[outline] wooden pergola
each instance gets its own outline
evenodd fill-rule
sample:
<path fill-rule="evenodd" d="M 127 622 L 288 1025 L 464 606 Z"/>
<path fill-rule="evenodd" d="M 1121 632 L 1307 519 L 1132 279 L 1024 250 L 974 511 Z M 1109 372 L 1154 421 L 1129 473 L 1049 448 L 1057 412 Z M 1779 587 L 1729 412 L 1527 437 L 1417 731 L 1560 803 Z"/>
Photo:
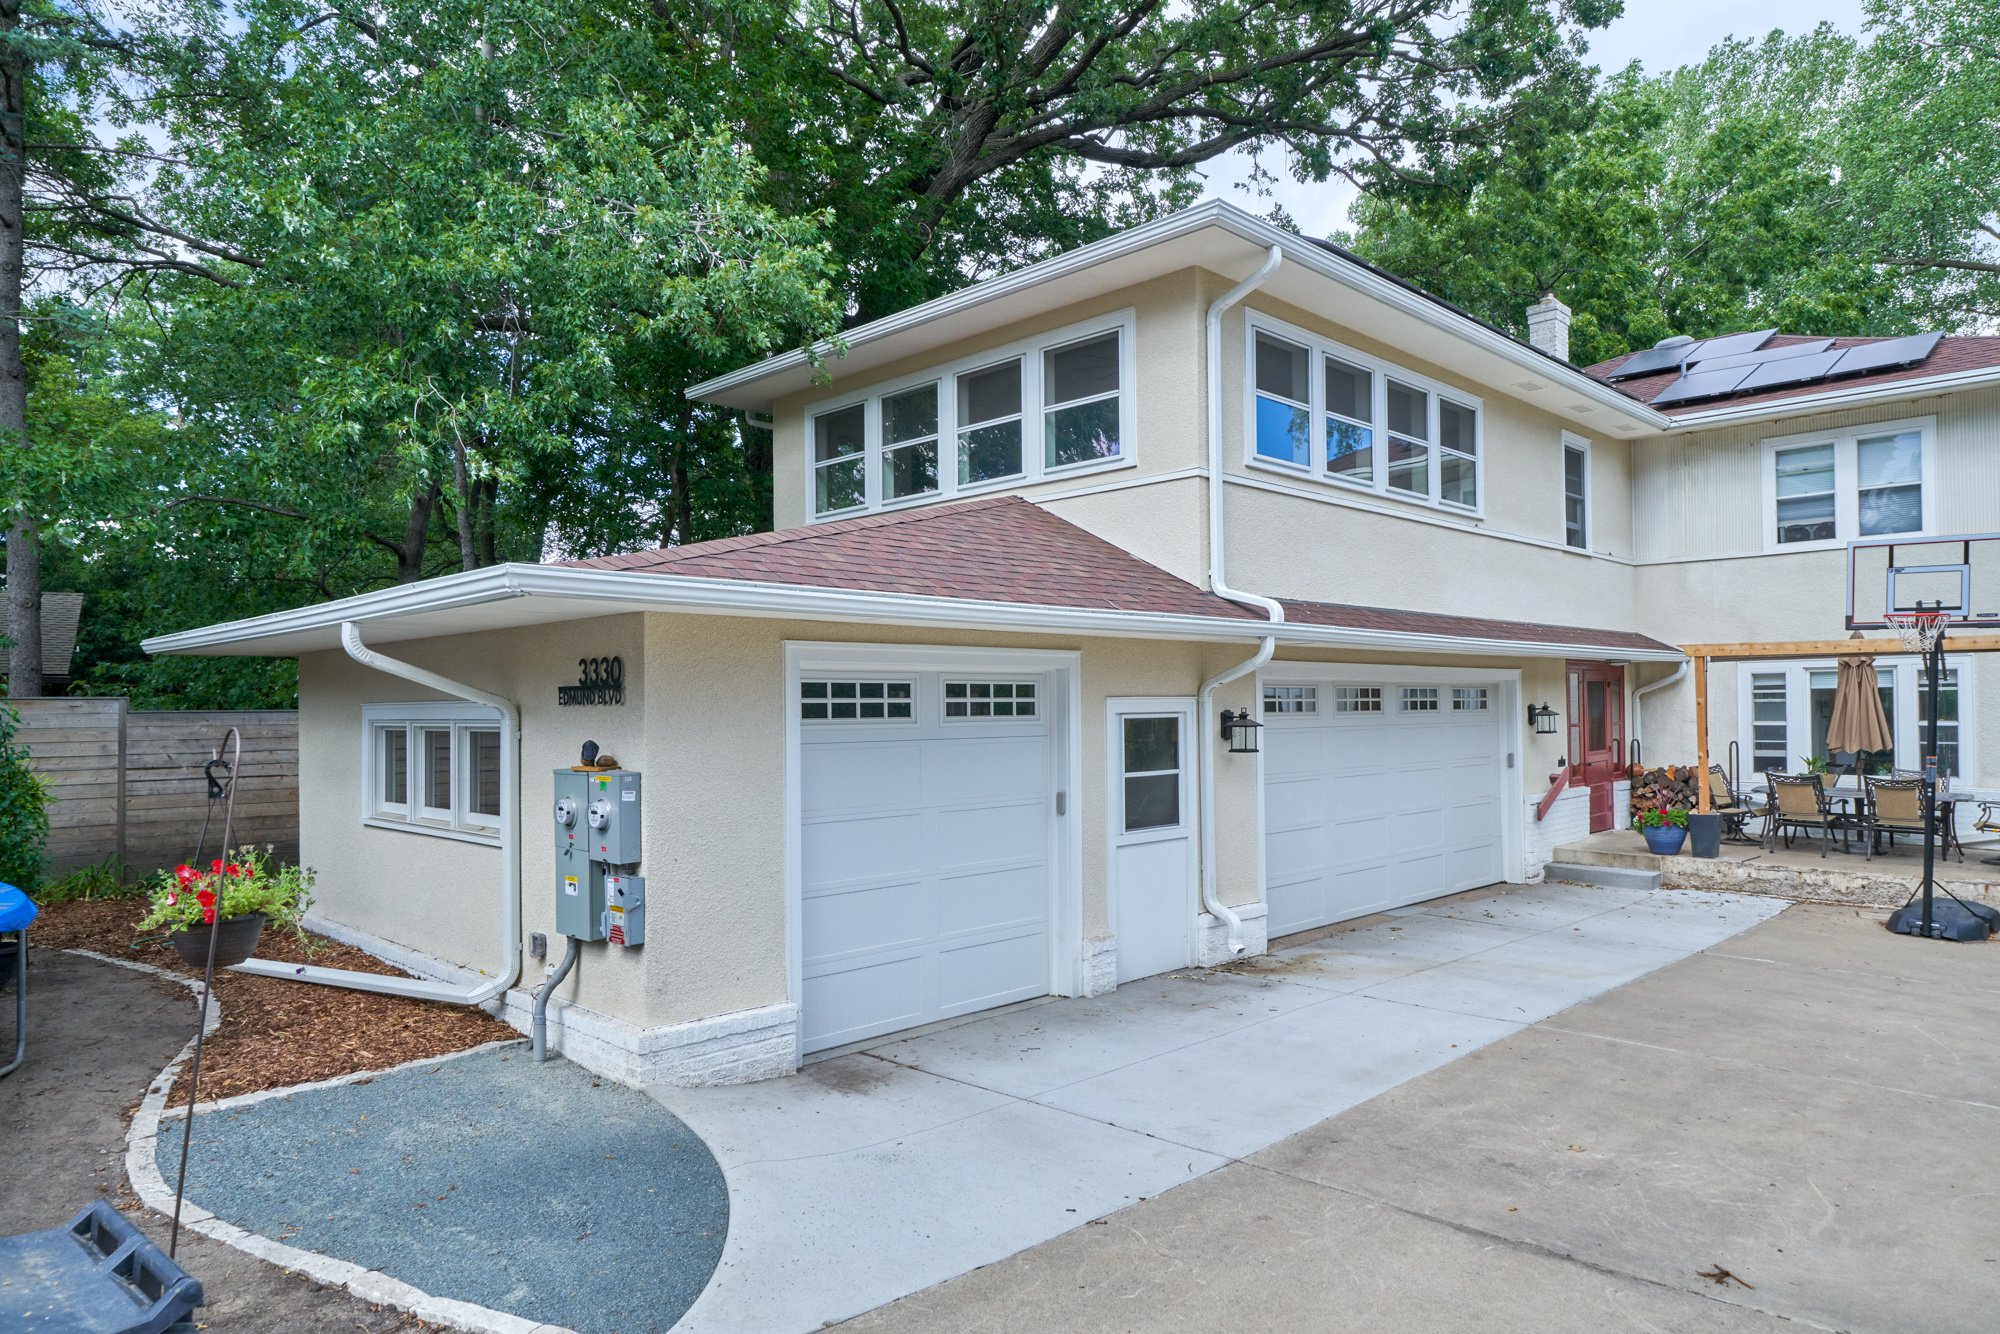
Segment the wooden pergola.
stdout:
<path fill-rule="evenodd" d="M 1872 657 L 1919 656 L 1896 639 L 1874 639 L 1853 637 L 1818 641 L 1785 641 L 1765 643 L 1708 643 L 1681 645 L 1681 651 L 1690 659 L 1695 691 L 1695 724 L 1697 735 L 1697 814 L 1710 814 L 1708 720 L 1708 666 L 1711 661 L 1761 661 L 1795 659 L 1834 658 L 1859 654 Z M 1946 630 L 1945 655 L 2000 651 L 2000 634 L 1953 634 Z"/>

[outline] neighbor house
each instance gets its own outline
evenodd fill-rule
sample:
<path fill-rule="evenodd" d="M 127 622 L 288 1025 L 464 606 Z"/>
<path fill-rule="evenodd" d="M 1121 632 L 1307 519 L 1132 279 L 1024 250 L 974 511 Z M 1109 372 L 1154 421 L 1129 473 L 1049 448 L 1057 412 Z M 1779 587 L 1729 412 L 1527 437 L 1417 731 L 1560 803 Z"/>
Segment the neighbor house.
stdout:
<path fill-rule="evenodd" d="M 1151 974 L 1263 951 L 1272 938 L 1474 887 L 1537 880 L 1558 846 L 1625 821 L 1625 765 L 1692 758 L 1691 698 L 1679 642 L 1841 634 L 1847 539 L 1906 526 L 1916 535 L 2000 529 L 2000 340 L 1947 338 L 1887 365 L 1718 398 L 1669 389 L 1707 364 L 1670 350 L 1586 371 L 1567 362 L 1567 310 L 1544 300 L 1526 344 L 1342 252 L 1213 202 L 848 331 L 840 356 L 779 355 L 692 388 L 772 428 L 777 508 L 768 534 L 558 564 L 508 565 L 150 641 L 153 652 L 297 655 L 300 661 L 302 843 L 325 927 L 438 976 L 485 975 L 519 1024 L 567 881 L 551 802 L 587 739 L 635 772 L 648 925 L 642 946 L 590 943 L 558 993 L 559 1045 L 575 1059 L 633 1082 L 711 1082 L 768 1077 L 841 1045 L 1047 994 L 1096 994 Z M 1717 753 L 1739 740 L 1744 770 L 1791 765 L 1811 750 L 1831 663 L 1717 673 L 1711 717 Z M 1953 681 L 1951 762 L 1967 784 L 2000 770 L 1978 727 L 2000 695 L 1966 663 Z M 1914 762 L 1915 693 L 1906 660 L 1883 659 L 1901 762 Z M 1715 350 L 1711 359 L 1791 345 L 1764 332 Z"/>

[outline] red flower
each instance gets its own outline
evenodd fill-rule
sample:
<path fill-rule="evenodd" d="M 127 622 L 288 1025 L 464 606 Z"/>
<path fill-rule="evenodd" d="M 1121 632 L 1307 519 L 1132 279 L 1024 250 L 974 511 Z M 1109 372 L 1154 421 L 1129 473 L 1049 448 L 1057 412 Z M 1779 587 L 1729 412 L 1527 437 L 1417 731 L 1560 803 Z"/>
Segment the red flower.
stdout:
<path fill-rule="evenodd" d="M 239 864 L 231 863 L 226 866 L 226 874 L 232 877 L 242 876 L 245 872 Z"/>
<path fill-rule="evenodd" d="M 172 891 L 168 891 L 165 896 L 165 904 L 170 907 L 176 905 L 178 901 L 178 895 Z"/>
<path fill-rule="evenodd" d="M 181 884 L 185 885 L 195 878 L 196 874 L 191 867 L 185 864 L 179 864 L 174 869 L 174 873 L 177 879 Z"/>
<path fill-rule="evenodd" d="M 211 907 L 203 909 L 202 920 L 204 924 L 212 924 L 215 919 L 215 909 Z"/>
<path fill-rule="evenodd" d="M 212 890 L 203 889 L 196 893 L 197 901 L 205 907 L 212 907 L 216 899 L 216 894 Z"/>
<path fill-rule="evenodd" d="M 223 872 L 224 863 L 222 859 L 218 858 L 211 863 L 211 874 L 219 874 Z"/>

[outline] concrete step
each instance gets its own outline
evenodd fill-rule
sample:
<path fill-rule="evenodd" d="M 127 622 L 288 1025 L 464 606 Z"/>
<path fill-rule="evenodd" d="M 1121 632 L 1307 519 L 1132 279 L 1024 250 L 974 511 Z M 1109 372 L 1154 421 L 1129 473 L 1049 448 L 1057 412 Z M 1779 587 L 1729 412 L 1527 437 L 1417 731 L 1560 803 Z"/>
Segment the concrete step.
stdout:
<path fill-rule="evenodd" d="M 1663 878 L 1660 870 L 1627 865 L 1615 865 L 1562 861 L 1548 863 L 1544 877 L 1549 880 L 1633 890 L 1657 890 L 1661 888 Z"/>

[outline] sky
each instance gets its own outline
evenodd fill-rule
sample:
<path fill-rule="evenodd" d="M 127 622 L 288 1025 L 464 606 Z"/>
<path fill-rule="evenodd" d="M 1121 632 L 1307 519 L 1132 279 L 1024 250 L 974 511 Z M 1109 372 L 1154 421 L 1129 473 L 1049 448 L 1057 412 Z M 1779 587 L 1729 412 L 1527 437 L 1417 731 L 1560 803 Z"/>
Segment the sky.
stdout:
<path fill-rule="evenodd" d="M 1591 61 L 1606 71 L 1616 70 L 1637 59 L 1650 74 L 1697 62 L 1723 37 L 1760 38 L 1773 29 L 1802 33 L 1823 20 L 1850 34 L 1860 34 L 1862 0 L 1665 0 L 1626 0 L 1625 14 L 1604 30 L 1591 34 Z M 1250 158 L 1238 151 L 1206 167 L 1210 193 L 1264 214 L 1274 203 L 1283 207 L 1305 234 L 1322 235 L 1344 227 L 1354 190 L 1343 181 L 1301 185 L 1289 179 L 1281 152 L 1270 155 L 1265 162 L 1277 181 L 1268 200 L 1236 188 L 1248 181 Z"/>

